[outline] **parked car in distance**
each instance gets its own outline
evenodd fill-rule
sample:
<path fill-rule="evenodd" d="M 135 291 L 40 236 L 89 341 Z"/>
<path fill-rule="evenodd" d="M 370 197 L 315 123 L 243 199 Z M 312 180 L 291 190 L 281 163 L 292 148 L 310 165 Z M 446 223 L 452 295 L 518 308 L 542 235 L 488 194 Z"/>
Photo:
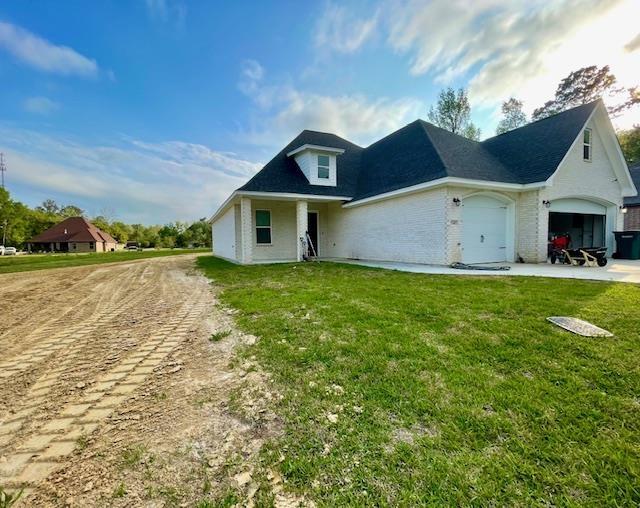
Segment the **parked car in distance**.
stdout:
<path fill-rule="evenodd" d="M 0 256 L 4 254 L 5 247 L 2 245 L 0 245 Z"/>
<path fill-rule="evenodd" d="M 14 247 L 4 247 L 3 250 L 2 255 L 8 256 L 9 255 L 17 255 L 17 249 Z"/>
<path fill-rule="evenodd" d="M 125 246 L 125 250 L 142 250 L 138 243 L 139 242 L 132 241 L 128 241 Z"/>

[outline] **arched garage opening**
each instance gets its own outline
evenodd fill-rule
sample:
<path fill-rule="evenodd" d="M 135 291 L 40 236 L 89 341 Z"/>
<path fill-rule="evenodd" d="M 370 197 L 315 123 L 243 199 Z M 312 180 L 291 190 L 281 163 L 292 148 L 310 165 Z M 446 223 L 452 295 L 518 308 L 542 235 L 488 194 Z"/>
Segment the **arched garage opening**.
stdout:
<path fill-rule="evenodd" d="M 462 261 L 468 264 L 481 263 L 514 261 L 514 208 L 514 202 L 507 197 L 497 193 L 486 193 L 482 192 L 465 197 L 462 201 Z"/>
<path fill-rule="evenodd" d="M 607 231 L 610 225 L 607 220 L 609 207 L 602 203 L 582 198 L 566 198 L 552 201 L 549 208 L 549 223 L 548 231 L 550 240 L 554 235 L 560 235 L 569 234 L 572 248 L 587 247 L 598 247 L 607 246 Z"/>

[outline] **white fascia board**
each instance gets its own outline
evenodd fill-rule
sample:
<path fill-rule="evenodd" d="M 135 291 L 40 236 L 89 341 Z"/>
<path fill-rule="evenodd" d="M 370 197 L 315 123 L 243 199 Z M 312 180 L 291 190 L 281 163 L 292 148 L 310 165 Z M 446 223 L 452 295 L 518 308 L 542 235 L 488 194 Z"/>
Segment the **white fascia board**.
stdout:
<path fill-rule="evenodd" d="M 311 194 L 291 193 L 260 192 L 257 191 L 236 191 L 237 196 L 254 197 L 270 200 L 296 200 L 319 201 L 347 201 L 353 198 L 346 196 L 331 196 Z"/>
<path fill-rule="evenodd" d="M 500 190 L 520 192 L 545 187 L 545 182 L 540 182 L 525 184 L 518 184 L 499 182 L 477 180 L 455 177 L 445 177 L 435 180 L 399 189 L 381 194 L 343 204 L 343 208 L 350 208 L 374 202 L 397 197 L 447 185 L 453 185 L 463 187 L 478 189 Z"/>
<path fill-rule="evenodd" d="M 287 153 L 287 157 L 289 157 L 306 150 L 313 150 L 333 153 L 338 154 L 342 154 L 346 150 L 337 148 L 317 145 L 305 144 Z"/>
<path fill-rule="evenodd" d="M 227 208 L 237 195 L 238 191 L 234 191 L 219 207 L 214 213 L 208 221 L 208 223 L 212 224 Z"/>
<path fill-rule="evenodd" d="M 619 164 L 614 164 L 614 171 L 618 177 L 619 181 L 622 185 L 622 197 L 632 197 L 637 195 L 638 191 L 633 181 L 627 164 L 614 128 L 610 118 L 603 105 L 602 107 L 607 126 L 607 135 L 609 139 L 610 146 L 613 145 L 613 149 Z M 615 170 L 617 166 L 620 170 Z M 623 184 L 622 180 L 626 180 Z"/>
<path fill-rule="evenodd" d="M 266 200 L 275 200 L 294 201 L 303 200 L 317 202 L 348 201 L 353 198 L 346 196 L 330 196 L 310 194 L 288 193 L 261 192 L 257 191 L 238 191 L 236 190 L 224 201 L 207 222 L 212 223 L 230 206 L 236 197 L 245 197 L 258 198 Z"/>

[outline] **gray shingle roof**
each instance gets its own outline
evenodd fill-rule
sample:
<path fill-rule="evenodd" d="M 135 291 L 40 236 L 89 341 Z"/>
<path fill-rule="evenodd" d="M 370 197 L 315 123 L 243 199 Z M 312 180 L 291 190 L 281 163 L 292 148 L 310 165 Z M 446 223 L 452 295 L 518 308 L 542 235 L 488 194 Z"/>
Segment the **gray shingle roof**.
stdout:
<path fill-rule="evenodd" d="M 553 174 L 599 101 L 596 101 L 555 115 L 481 142 L 472 141 L 418 119 L 364 149 L 342 138 L 331 134 L 305 130 L 290 143 L 257 174 L 238 190 L 346 196 L 356 200 L 431 181 L 447 176 L 487 181 L 524 184 L 544 181 Z M 287 157 L 286 153 L 304 144 L 311 144 L 340 148 L 346 151 L 337 158 L 337 187 L 310 185 L 292 157 Z"/>
<path fill-rule="evenodd" d="M 304 130 L 268 163 L 252 178 L 238 190 L 246 191 L 292 193 L 350 197 L 355 195 L 362 148 L 342 138 L 333 134 Z M 309 144 L 344 149 L 344 153 L 337 156 L 337 187 L 311 185 L 299 168 L 293 157 L 287 157 L 285 154 L 305 144 Z"/>
<path fill-rule="evenodd" d="M 624 204 L 627 206 L 640 206 L 640 162 L 629 167 L 631 177 L 639 194 L 632 197 L 628 197 L 624 199 Z"/>

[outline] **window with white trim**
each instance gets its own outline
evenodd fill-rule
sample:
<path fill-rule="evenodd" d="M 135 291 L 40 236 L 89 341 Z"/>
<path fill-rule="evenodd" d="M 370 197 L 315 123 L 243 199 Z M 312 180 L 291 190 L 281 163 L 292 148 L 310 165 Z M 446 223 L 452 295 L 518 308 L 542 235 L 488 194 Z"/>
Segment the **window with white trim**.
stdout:
<path fill-rule="evenodd" d="M 271 214 L 270 210 L 256 210 L 255 213 L 256 235 L 256 244 L 272 244 L 271 218 Z"/>
<path fill-rule="evenodd" d="M 318 155 L 318 166 L 317 173 L 319 179 L 329 179 L 330 175 L 330 157 L 327 155 Z"/>
<path fill-rule="evenodd" d="M 592 130 L 588 128 L 584 130 L 583 137 L 583 159 L 586 161 L 592 161 Z"/>

